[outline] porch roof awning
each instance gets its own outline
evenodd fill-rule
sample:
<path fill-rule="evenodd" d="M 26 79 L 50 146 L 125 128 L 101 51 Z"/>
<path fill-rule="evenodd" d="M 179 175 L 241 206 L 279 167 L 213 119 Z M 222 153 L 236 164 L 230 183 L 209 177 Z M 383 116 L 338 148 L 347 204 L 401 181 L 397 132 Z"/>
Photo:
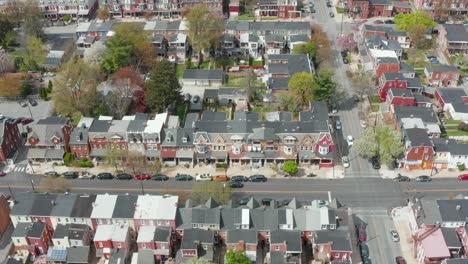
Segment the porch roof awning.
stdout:
<path fill-rule="evenodd" d="M 30 148 L 27 154 L 27 158 L 32 159 L 62 159 L 65 153 L 63 149 L 44 149 L 34 148 Z"/>
<path fill-rule="evenodd" d="M 209 152 L 202 153 L 198 153 L 197 151 L 196 156 L 199 159 L 206 159 L 211 157 L 211 155 L 212 157 L 211 152 L 207 151 Z"/>
<path fill-rule="evenodd" d="M 310 151 L 299 151 L 299 159 L 314 159 L 316 156 L 314 152 Z"/>
<path fill-rule="evenodd" d="M 148 157 L 160 157 L 161 155 L 160 156 L 160 151 L 158 150 L 146 150 L 145 152 L 145 156 Z"/>
<path fill-rule="evenodd" d="M 98 157 L 103 157 L 107 156 L 108 152 L 108 150 L 106 149 L 92 149 L 91 154 L 91 156 Z"/>
<path fill-rule="evenodd" d="M 176 153 L 176 158 L 193 158 L 194 155 L 193 150 L 178 150 Z"/>
<path fill-rule="evenodd" d="M 225 151 L 212 151 L 211 153 L 211 157 L 213 157 L 215 159 L 226 159 L 227 157 L 227 152 Z"/>
<path fill-rule="evenodd" d="M 265 154 L 260 152 L 247 152 L 247 157 L 254 158 L 264 158 L 265 156 Z"/>

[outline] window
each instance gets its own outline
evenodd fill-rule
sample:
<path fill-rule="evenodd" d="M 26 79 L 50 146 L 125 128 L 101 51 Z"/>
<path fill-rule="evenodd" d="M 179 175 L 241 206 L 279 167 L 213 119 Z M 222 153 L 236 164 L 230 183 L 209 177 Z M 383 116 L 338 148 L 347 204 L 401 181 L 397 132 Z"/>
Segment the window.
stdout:
<path fill-rule="evenodd" d="M 61 245 L 60 240 L 57 240 L 57 245 Z"/>
<path fill-rule="evenodd" d="M 336 252 L 338 253 L 335 253 L 335 258 L 339 258 L 340 257 L 340 253 Z"/>
<path fill-rule="evenodd" d="M 22 219 L 19 215 L 17 218 L 18 221 L 21 221 Z"/>
<path fill-rule="evenodd" d="M 118 248 L 121 248 L 122 246 L 120 242 L 118 245 Z"/>
<path fill-rule="evenodd" d="M 145 249 L 147 248 L 146 243 L 142 243 L 142 248 Z"/>
<path fill-rule="evenodd" d="M 73 218 L 73 222 L 76 223 L 77 221 L 77 219 L 75 218 Z"/>
<path fill-rule="evenodd" d="M 98 245 L 101 249 L 103 247 L 103 243 L 102 242 L 98 242 Z"/>
<path fill-rule="evenodd" d="M 20 241 L 20 239 L 16 239 L 17 244 L 18 244 L 22 243 Z"/>
<path fill-rule="evenodd" d="M 57 218 L 57 222 L 60 223 L 61 222 L 61 218 Z"/>
<path fill-rule="evenodd" d="M 192 224 L 193 229 L 194 228 L 197 228 L 199 226 L 196 224 Z"/>
<path fill-rule="evenodd" d="M 279 246 L 277 244 L 275 247 L 275 250 L 279 251 L 277 250 L 279 250 Z"/>

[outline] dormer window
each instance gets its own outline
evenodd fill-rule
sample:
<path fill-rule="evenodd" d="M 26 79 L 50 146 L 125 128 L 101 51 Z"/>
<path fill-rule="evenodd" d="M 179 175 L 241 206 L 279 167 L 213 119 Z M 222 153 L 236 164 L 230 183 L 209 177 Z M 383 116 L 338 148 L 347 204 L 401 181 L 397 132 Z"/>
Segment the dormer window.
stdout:
<path fill-rule="evenodd" d="M 329 147 L 327 146 L 319 146 L 319 152 L 321 155 L 325 155 L 328 154 L 329 150 Z"/>
<path fill-rule="evenodd" d="M 187 143 L 187 138 L 185 137 L 183 137 L 182 140 L 183 143 Z"/>

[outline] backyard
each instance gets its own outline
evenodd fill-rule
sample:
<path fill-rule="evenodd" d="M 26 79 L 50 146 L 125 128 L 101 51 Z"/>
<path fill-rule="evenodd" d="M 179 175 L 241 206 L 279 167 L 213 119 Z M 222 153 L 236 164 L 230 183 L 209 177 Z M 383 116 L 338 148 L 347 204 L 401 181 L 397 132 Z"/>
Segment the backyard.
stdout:
<path fill-rule="evenodd" d="M 427 56 L 435 54 L 435 52 L 431 49 L 427 50 L 413 49 L 407 49 L 406 51 L 407 55 L 407 59 L 405 62 L 413 66 L 416 70 L 424 68 L 429 65 L 431 65 L 431 63 L 427 60 Z"/>
<path fill-rule="evenodd" d="M 468 132 L 466 131 L 459 130 L 458 127 L 461 121 L 457 120 L 445 120 L 445 125 L 444 125 L 447 136 L 468 136 Z"/>

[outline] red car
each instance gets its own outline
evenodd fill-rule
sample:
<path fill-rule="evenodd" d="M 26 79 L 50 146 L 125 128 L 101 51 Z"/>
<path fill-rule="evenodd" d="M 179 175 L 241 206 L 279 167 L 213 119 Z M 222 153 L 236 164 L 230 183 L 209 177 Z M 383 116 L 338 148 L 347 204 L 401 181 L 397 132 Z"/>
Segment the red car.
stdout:
<path fill-rule="evenodd" d="M 2 171 L 0 171 L 0 177 L 6 176 L 6 173 Z"/>
<path fill-rule="evenodd" d="M 364 242 L 367 240 L 367 236 L 366 232 L 365 227 L 364 225 L 356 225 L 357 233 L 359 241 Z"/>
<path fill-rule="evenodd" d="M 468 180 L 468 174 L 463 174 L 458 176 L 458 180 L 463 181 L 464 180 Z"/>
<path fill-rule="evenodd" d="M 135 180 L 149 180 L 151 179 L 150 175 L 146 174 L 142 174 L 140 175 L 136 175 L 134 176 Z"/>
<path fill-rule="evenodd" d="M 32 118 L 23 118 L 21 121 L 22 124 L 25 125 L 30 123 L 34 121 Z"/>
<path fill-rule="evenodd" d="M 397 256 L 396 259 L 396 264 L 405 264 L 407 263 L 405 259 L 403 257 L 399 256 Z"/>

